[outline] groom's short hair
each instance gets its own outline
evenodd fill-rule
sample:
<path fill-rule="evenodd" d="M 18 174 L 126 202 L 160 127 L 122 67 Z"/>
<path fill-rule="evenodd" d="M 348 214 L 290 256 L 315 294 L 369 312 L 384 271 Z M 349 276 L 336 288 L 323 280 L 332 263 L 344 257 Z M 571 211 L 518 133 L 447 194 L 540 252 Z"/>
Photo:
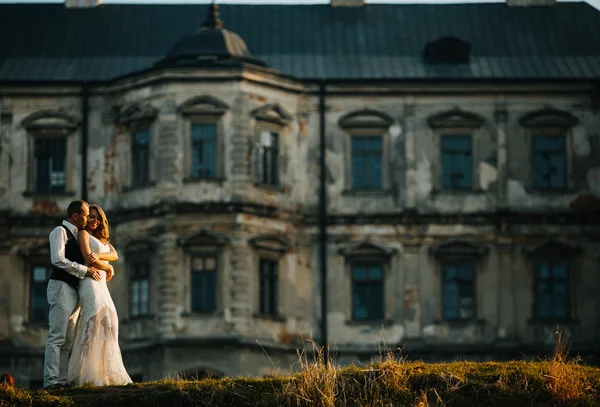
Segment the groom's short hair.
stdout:
<path fill-rule="evenodd" d="M 70 203 L 67 209 L 68 218 L 69 218 L 74 214 L 80 214 L 82 213 L 82 209 L 84 205 L 90 205 L 85 201 L 81 200 L 77 200 Z"/>

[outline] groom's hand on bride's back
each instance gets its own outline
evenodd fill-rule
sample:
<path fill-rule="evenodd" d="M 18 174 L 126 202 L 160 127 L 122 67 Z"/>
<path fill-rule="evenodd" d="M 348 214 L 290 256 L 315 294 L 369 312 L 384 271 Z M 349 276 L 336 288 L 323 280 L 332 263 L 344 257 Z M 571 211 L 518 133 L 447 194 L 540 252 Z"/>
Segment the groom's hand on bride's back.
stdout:
<path fill-rule="evenodd" d="M 87 271 L 86 276 L 95 280 L 98 281 L 100 280 L 100 272 L 96 268 L 89 266 Z"/>

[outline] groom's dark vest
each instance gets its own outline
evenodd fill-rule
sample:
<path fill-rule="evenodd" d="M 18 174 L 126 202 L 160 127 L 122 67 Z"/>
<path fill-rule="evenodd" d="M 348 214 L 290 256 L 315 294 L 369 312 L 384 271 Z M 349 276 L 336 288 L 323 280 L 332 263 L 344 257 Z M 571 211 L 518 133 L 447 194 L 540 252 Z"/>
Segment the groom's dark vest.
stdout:
<path fill-rule="evenodd" d="M 60 225 L 67 231 L 67 241 L 65 245 L 65 258 L 71 261 L 84 265 L 86 264 L 78 243 L 74 235 L 65 225 Z M 53 271 L 49 279 L 59 280 L 64 282 L 77 289 L 79 285 L 80 279 L 60 268 L 53 265 Z"/>

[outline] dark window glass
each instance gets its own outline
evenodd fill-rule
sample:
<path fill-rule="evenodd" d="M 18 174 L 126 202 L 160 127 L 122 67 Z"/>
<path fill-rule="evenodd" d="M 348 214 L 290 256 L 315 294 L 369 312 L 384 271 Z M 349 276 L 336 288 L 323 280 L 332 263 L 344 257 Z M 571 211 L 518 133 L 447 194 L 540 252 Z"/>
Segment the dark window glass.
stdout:
<path fill-rule="evenodd" d="M 382 136 L 353 136 L 351 140 L 352 168 L 353 189 L 358 190 L 376 190 L 382 188 Z"/>
<path fill-rule="evenodd" d="M 216 279 L 217 269 L 217 261 L 215 255 L 208 255 L 204 256 L 195 256 L 192 258 L 191 283 L 191 308 L 192 312 L 212 312 L 216 311 L 217 302 L 216 304 L 217 283 Z"/>
<path fill-rule="evenodd" d="M 135 131 L 132 136 L 132 186 L 140 186 L 147 185 L 149 181 L 149 162 L 150 130 Z"/>
<path fill-rule="evenodd" d="M 259 311 L 261 315 L 274 316 L 278 316 L 278 262 L 273 260 L 261 259 L 259 263 L 260 305 Z"/>
<path fill-rule="evenodd" d="M 475 318 L 475 298 L 474 275 L 474 269 L 472 265 L 464 264 L 444 264 L 442 267 L 442 304 L 443 318 L 446 320 L 470 320 Z"/>
<path fill-rule="evenodd" d="M 352 265 L 352 319 L 357 321 L 380 320 L 384 319 L 383 294 L 383 266 L 379 263 L 356 263 Z"/>
<path fill-rule="evenodd" d="M 473 185 L 473 170 L 472 143 L 471 136 L 465 135 L 444 135 L 441 139 L 442 163 L 442 186 L 446 189 L 472 189 Z"/>
<path fill-rule="evenodd" d="M 257 171 L 260 184 L 269 185 L 279 185 L 279 134 L 276 132 L 262 132 L 261 135 L 260 144 L 258 152 L 259 156 L 257 162 Z"/>
<path fill-rule="evenodd" d="M 566 188 L 566 176 L 565 178 L 566 163 L 565 138 L 560 136 L 534 136 L 532 140 L 533 156 L 534 188 L 544 190 L 559 190 Z"/>
<path fill-rule="evenodd" d="M 535 303 L 536 305 L 535 309 L 536 317 L 540 319 L 568 319 L 570 311 L 569 308 L 568 283 L 568 267 L 566 262 L 542 262 L 537 265 L 536 270 Z"/>
<path fill-rule="evenodd" d="M 131 274 L 130 289 L 130 317 L 132 318 L 150 315 L 150 280 L 149 263 L 140 261 L 141 262 L 135 262 L 130 265 Z"/>
<path fill-rule="evenodd" d="M 31 272 L 30 308 L 30 323 L 48 323 L 48 312 L 49 308 L 47 298 L 47 289 L 49 278 L 52 272 L 51 266 L 47 265 L 33 265 Z"/>
<path fill-rule="evenodd" d="M 35 181 L 36 192 L 43 193 L 60 193 L 66 191 L 66 139 L 63 137 L 39 137 L 35 139 L 35 164 L 36 168 Z"/>
<path fill-rule="evenodd" d="M 216 124 L 192 124 L 192 162 L 191 177 L 198 178 L 216 178 L 217 140 Z"/>

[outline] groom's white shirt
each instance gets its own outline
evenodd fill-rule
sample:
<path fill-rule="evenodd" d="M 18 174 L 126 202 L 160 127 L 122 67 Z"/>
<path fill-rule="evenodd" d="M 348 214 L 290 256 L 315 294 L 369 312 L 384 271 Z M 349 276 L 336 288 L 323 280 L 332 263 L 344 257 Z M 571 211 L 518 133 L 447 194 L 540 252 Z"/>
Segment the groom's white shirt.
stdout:
<path fill-rule="evenodd" d="M 51 264 L 81 279 L 85 278 L 87 271 L 87 266 L 71 261 L 65 257 L 65 246 L 68 239 L 66 230 L 62 227 L 58 226 L 49 235 L 50 244 Z M 78 235 L 78 228 L 69 222 L 65 220 L 61 223 L 68 228 L 74 235 L 77 240 Z"/>

